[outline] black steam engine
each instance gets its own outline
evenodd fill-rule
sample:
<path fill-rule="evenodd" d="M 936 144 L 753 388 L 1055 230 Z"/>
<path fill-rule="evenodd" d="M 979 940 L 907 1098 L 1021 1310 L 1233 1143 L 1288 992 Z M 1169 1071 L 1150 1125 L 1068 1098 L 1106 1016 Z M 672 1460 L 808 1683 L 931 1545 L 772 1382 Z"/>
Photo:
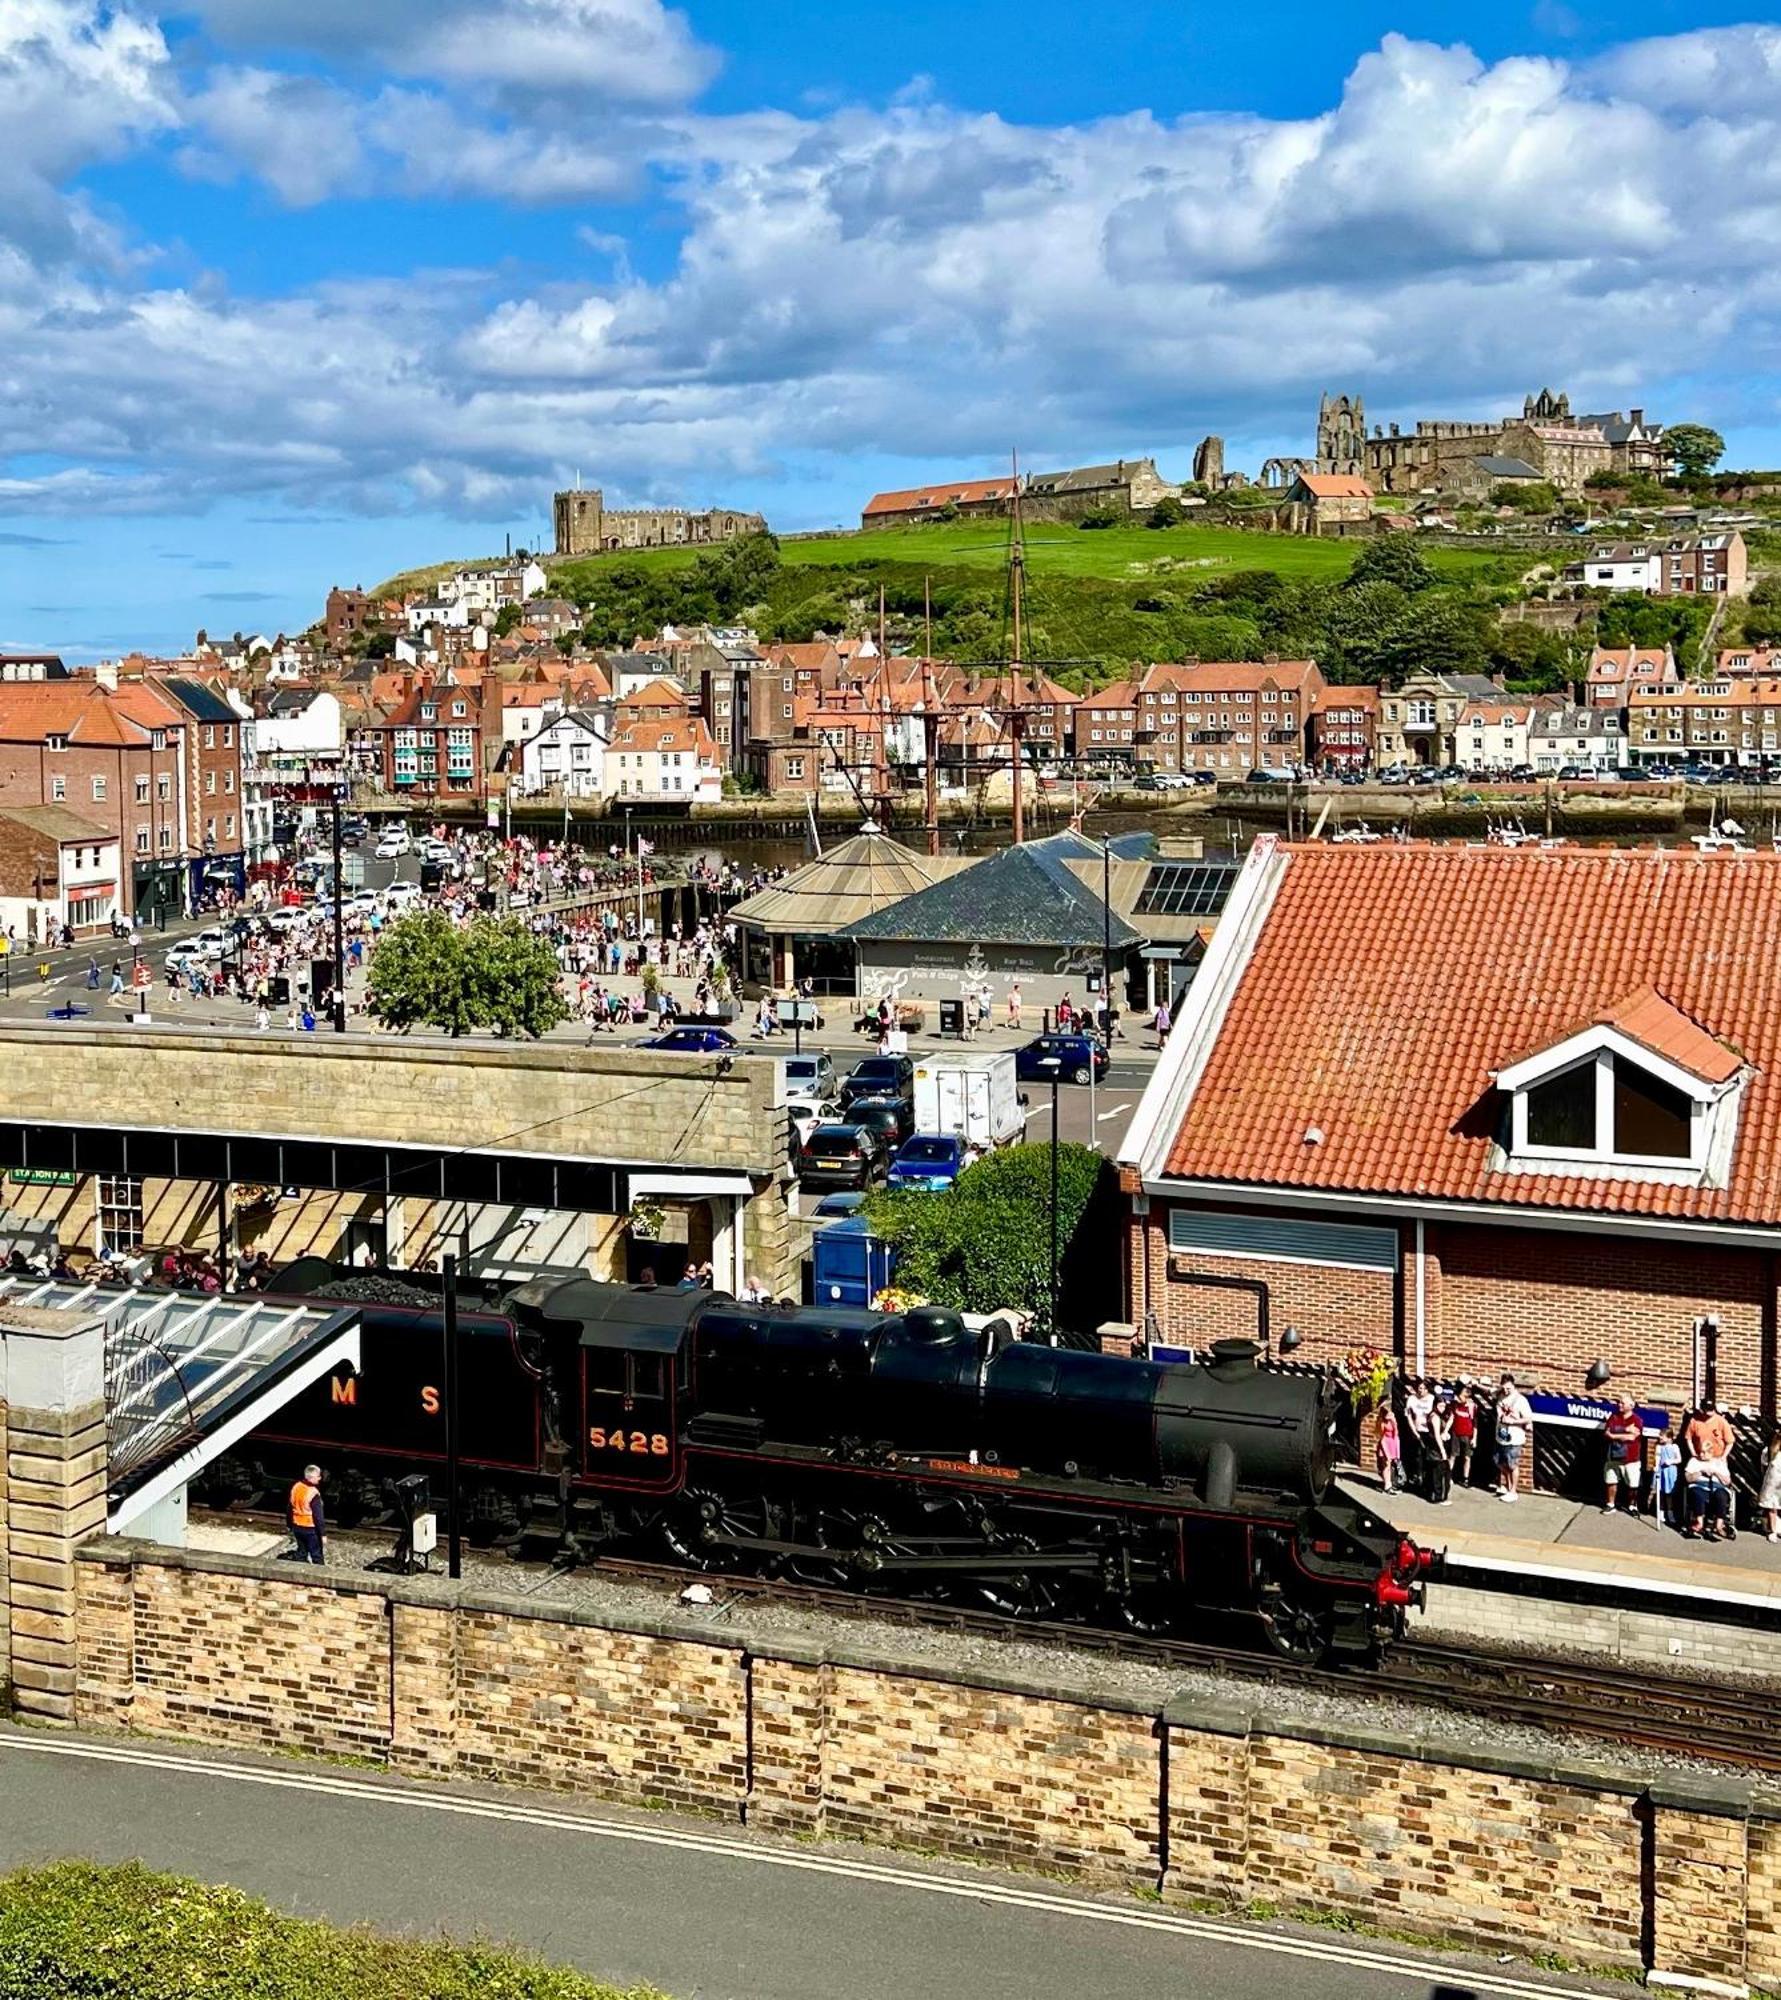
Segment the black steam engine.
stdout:
<path fill-rule="evenodd" d="M 460 1313 L 460 1455 L 468 1537 L 536 1556 L 648 1551 L 699 1571 L 747 1570 L 901 1596 L 943 1596 L 1017 1614 L 1169 1633 L 1226 1612 L 1257 1621 L 1270 1644 L 1292 1658 L 1371 1656 L 1398 1632 L 1431 1559 L 1331 1483 L 1335 1388 L 1320 1373 L 1262 1370 L 1252 1343 L 1217 1342 L 1204 1365 L 1165 1364 L 1019 1342 L 1001 1323 L 978 1332 L 937 1307 L 899 1313 L 748 1305 L 708 1291 L 625 1286 L 555 1275 L 495 1295 Z M 275 1292 L 358 1305 L 363 1315 L 363 1372 L 317 1383 L 212 1474 L 212 1501 L 277 1487 L 308 1456 L 329 1467 L 337 1520 L 379 1509 L 391 1477 L 443 1461 L 442 1313 L 426 1282 L 366 1278 L 308 1259 L 278 1275 Z"/>

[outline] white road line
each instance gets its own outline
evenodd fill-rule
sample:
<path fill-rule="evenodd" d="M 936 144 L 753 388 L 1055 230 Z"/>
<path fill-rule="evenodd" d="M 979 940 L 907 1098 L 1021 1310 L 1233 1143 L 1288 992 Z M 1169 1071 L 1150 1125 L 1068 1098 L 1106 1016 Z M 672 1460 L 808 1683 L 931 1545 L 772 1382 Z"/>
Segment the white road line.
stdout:
<path fill-rule="evenodd" d="M 1106 1122 L 1111 1119 L 1129 1114 L 1131 1106 L 1127 1105 L 1120 1105 L 1098 1114 L 1097 1123 Z"/>
<path fill-rule="evenodd" d="M 311 1794 L 359 1803 L 516 1825 L 813 1874 L 833 1876 L 881 1887 L 1030 1911 L 1044 1915 L 1165 1933 L 1246 1949 L 1446 1985 L 1462 1983 L 1474 1993 L 1502 1996 L 1502 2000 L 1554 2000 L 1554 1996 L 1583 1995 L 1589 1989 L 1521 1981 L 1498 1975 L 1394 1956 L 1386 1951 L 1271 1934 L 1257 1929 L 1143 1908 L 1133 1909 L 971 1880 L 920 1874 L 855 1859 L 796 1853 L 733 1837 L 612 1821 L 535 1806 L 462 1798 L 326 1773 L 278 1771 L 128 1748 L 0 1734 L 0 1753 L 61 1757 Z"/>

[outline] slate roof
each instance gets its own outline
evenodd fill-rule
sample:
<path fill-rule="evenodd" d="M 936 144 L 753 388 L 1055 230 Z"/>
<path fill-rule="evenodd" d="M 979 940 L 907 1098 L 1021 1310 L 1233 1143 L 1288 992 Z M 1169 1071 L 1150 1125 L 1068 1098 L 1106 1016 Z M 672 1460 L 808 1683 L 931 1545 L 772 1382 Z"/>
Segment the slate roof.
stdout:
<path fill-rule="evenodd" d="M 1071 872 L 1070 861 L 1100 861 L 1100 848 L 1078 834 L 1067 832 L 1039 841 L 1003 848 L 953 876 L 846 927 L 841 934 L 859 940 L 1074 946 L 1099 945 L 1103 940 L 1104 903 Z M 1111 943 L 1121 949 L 1140 942 L 1139 934 L 1115 913 L 1111 926 Z"/>
<path fill-rule="evenodd" d="M 1519 457 L 1488 454 L 1479 456 L 1474 462 L 1480 471 L 1495 480 L 1518 480 L 1539 481 L 1543 476 L 1537 469 Z"/>
<path fill-rule="evenodd" d="M 1509 849 L 1416 844 L 1257 846 L 1247 886 L 1263 905 L 1235 920 L 1244 945 L 1203 1073 L 1188 1087 L 1189 1039 L 1172 1046 L 1152 1091 L 1185 1093 L 1143 1150 L 1145 1170 L 1195 1180 L 1776 1226 L 1781 1210 L 1781 853 L 1724 855 L 1657 849 Z M 1502 1109 L 1494 1073 L 1605 1015 L 1675 1043 L 1678 1014 L 1698 1032 L 1686 1060 L 1722 1076 L 1731 1049 L 1749 1066 L 1726 1186 L 1495 1171 Z M 1642 994 L 1661 995 L 1661 1021 Z"/>
<path fill-rule="evenodd" d="M 236 712 L 214 689 L 202 681 L 169 677 L 165 683 L 167 691 L 198 720 L 211 723 L 234 723 L 238 718 Z"/>

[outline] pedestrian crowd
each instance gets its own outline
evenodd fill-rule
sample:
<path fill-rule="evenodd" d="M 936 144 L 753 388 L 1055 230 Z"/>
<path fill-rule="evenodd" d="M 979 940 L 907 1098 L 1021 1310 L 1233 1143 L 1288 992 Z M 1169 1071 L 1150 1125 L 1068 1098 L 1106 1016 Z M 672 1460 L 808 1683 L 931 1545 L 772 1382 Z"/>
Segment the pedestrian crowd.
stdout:
<path fill-rule="evenodd" d="M 1380 1409 L 1375 1446 L 1375 1467 L 1383 1491 L 1411 1493 L 1435 1505 L 1449 1504 L 1455 1488 L 1471 1487 L 1479 1476 L 1501 1502 L 1516 1502 L 1523 1456 L 1532 1440 L 1535 1412 L 1513 1373 L 1503 1373 L 1494 1393 L 1463 1376 L 1450 1385 L 1422 1376 L 1407 1378 Z M 1736 1484 L 1731 1461 L 1738 1440 L 1733 1424 L 1713 1396 L 1703 1396 L 1674 1424 L 1669 1411 L 1640 1408 L 1632 1394 L 1619 1393 L 1597 1428 L 1603 1514 L 1648 1512 L 1654 1521 L 1692 1539 L 1735 1541 Z M 1763 1451 L 1755 1502 L 1767 1540 L 1781 1542 L 1781 1430 Z"/>

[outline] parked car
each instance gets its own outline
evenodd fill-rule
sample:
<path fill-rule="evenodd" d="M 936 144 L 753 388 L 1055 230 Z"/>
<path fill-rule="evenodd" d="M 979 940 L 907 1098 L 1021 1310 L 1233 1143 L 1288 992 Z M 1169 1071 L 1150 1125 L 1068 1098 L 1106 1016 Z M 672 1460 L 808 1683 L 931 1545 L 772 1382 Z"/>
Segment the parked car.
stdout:
<path fill-rule="evenodd" d="M 1159 772 L 1154 775 L 1155 788 L 1166 791 L 1177 791 L 1190 789 L 1194 781 L 1188 776 L 1178 772 Z"/>
<path fill-rule="evenodd" d="M 275 933 L 283 933 L 298 928 L 308 922 L 312 913 L 307 910 L 283 904 L 267 913 L 264 920 L 269 930 Z"/>
<path fill-rule="evenodd" d="M 888 1186 L 936 1189 L 952 1187 L 967 1162 L 965 1143 L 957 1134 L 917 1134 L 907 1139 L 887 1168 Z"/>
<path fill-rule="evenodd" d="M 837 1097 L 838 1079 L 832 1057 L 823 1050 L 781 1057 L 788 1092 L 798 1096 L 820 1100 Z"/>
<path fill-rule="evenodd" d="M 723 1053 L 737 1048 L 736 1038 L 725 1028 L 710 1026 L 678 1026 L 642 1040 L 635 1046 L 656 1051 L 695 1054 Z"/>
<path fill-rule="evenodd" d="M 885 1152 L 874 1132 L 846 1122 L 818 1126 L 798 1155 L 797 1172 L 801 1185 L 811 1188 L 866 1190 L 885 1177 Z"/>
<path fill-rule="evenodd" d="M 866 1095 L 852 1099 L 845 1107 L 846 1121 L 872 1130 L 880 1139 L 887 1154 L 893 1153 L 914 1130 L 913 1104 L 910 1099 L 893 1095 Z"/>
<path fill-rule="evenodd" d="M 815 1224 L 822 1225 L 852 1217 L 864 1203 L 867 1194 L 860 1190 L 843 1190 L 825 1194 L 811 1212 L 810 1220 Z"/>
<path fill-rule="evenodd" d="M 1065 1080 L 1085 1085 L 1105 1074 L 1110 1060 L 1105 1046 L 1093 1037 L 1071 1033 L 1054 1033 L 1040 1036 L 1016 1051 L 1016 1074 L 1020 1081 L 1049 1082 L 1055 1074 Z"/>
<path fill-rule="evenodd" d="M 913 1061 L 905 1056 L 871 1056 L 858 1061 L 841 1084 L 840 1099 L 845 1109 L 860 1097 L 891 1095 L 912 1098 L 913 1084 Z"/>
<path fill-rule="evenodd" d="M 1264 767 L 1256 767 L 1248 773 L 1246 782 L 1250 784 L 1263 785 L 1289 785 L 1296 782 L 1295 774 L 1290 770 L 1283 767 Z"/>
<path fill-rule="evenodd" d="M 841 1107 L 836 1101 L 794 1097 L 788 1100 L 785 1108 L 791 1135 L 791 1146 L 794 1157 L 819 1125 L 838 1121 Z"/>

